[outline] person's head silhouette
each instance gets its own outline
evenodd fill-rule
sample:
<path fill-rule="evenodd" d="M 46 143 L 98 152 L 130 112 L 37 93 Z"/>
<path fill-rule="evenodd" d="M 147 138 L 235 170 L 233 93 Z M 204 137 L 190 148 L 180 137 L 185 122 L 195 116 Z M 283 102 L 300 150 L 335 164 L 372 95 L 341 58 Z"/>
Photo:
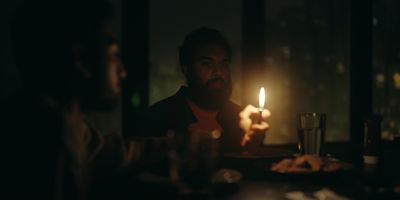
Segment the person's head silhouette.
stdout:
<path fill-rule="evenodd" d="M 72 0 L 52 1 L 41 0 L 37 1 L 23 1 L 17 12 L 12 24 L 12 37 L 14 46 L 15 60 L 20 72 L 23 87 L 30 92 L 47 94 L 68 105 L 74 100 L 78 100 L 84 109 L 108 109 L 115 106 L 120 92 L 120 81 L 125 77 L 126 73 L 119 57 L 119 50 L 111 24 L 113 14 L 111 6 L 104 1 L 82 1 Z"/>

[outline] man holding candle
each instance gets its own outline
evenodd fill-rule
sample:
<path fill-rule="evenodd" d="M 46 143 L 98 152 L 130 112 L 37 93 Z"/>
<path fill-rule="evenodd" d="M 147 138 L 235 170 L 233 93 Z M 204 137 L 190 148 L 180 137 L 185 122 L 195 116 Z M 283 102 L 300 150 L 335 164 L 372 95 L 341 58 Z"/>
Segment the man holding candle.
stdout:
<path fill-rule="evenodd" d="M 230 72 L 230 65 L 232 53 L 231 47 L 221 33 L 214 29 L 206 28 L 200 28 L 189 33 L 182 44 L 179 49 L 179 59 L 182 71 L 186 78 L 187 86 L 182 86 L 176 94 L 157 103 L 150 107 L 147 113 L 147 117 L 152 124 L 157 124 L 156 127 L 151 128 L 150 132 L 155 133 L 166 133 L 169 129 L 179 133 L 205 133 L 209 132 L 219 137 L 220 136 L 222 152 L 242 152 L 251 140 L 253 133 L 257 132 L 264 133 L 269 127 L 265 120 L 271 113 L 265 109 L 262 113 L 262 119 L 260 123 L 254 123 L 256 118 L 260 114 L 258 109 L 253 106 L 249 105 L 244 109 L 229 100 L 231 94 L 232 88 Z M 259 144 L 263 141 L 251 141 Z"/>

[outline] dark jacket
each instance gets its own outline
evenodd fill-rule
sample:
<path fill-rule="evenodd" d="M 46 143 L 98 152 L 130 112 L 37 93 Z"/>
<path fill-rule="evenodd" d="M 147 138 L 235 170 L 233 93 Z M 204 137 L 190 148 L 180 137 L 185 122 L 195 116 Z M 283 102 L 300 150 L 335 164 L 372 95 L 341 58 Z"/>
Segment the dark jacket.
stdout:
<path fill-rule="evenodd" d="M 7 186 L 5 192 L 10 192 L 15 199 L 31 198 L 36 199 L 99 199 L 98 197 L 112 191 L 105 183 L 113 178 L 118 172 L 123 155 L 123 143 L 117 135 L 104 136 L 89 126 L 83 131 L 78 131 L 77 127 L 67 122 L 64 116 L 64 111 L 55 100 L 49 96 L 20 92 L 5 103 L 0 122 L 2 129 L 2 156 L 4 164 L 1 170 L 6 173 L 1 176 L 3 184 Z M 117 185 L 118 182 L 111 182 L 111 185 Z M 76 137 L 83 133 L 85 137 Z M 99 190 L 104 186 L 107 190 Z"/>
<path fill-rule="evenodd" d="M 146 113 L 148 134 L 157 135 L 161 135 L 166 134 L 168 130 L 172 130 L 177 133 L 182 134 L 187 134 L 189 125 L 196 122 L 197 120 L 187 102 L 185 94 L 188 89 L 185 87 L 181 87 L 177 93 L 152 105 Z M 225 105 L 220 110 L 217 116 L 217 120 L 223 130 L 220 140 L 220 149 L 224 152 L 237 152 L 242 150 L 240 144 L 243 134 L 243 133 L 239 127 L 239 113 L 242 109 L 241 107 L 231 101 L 227 101 Z"/>

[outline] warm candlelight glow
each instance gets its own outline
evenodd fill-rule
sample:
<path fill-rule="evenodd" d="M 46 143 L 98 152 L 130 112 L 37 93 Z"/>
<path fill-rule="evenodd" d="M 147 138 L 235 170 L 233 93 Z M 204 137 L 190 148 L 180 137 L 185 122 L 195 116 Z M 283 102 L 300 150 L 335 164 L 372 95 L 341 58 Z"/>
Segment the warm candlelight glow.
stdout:
<path fill-rule="evenodd" d="M 259 94 L 259 109 L 262 110 L 264 109 L 265 101 L 265 91 L 264 87 L 261 87 Z"/>

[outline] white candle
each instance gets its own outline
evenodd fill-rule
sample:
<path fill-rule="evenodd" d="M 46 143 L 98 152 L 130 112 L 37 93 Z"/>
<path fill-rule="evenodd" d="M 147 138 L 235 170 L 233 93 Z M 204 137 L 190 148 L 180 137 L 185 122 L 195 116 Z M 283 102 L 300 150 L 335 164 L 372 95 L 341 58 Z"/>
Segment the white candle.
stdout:
<path fill-rule="evenodd" d="M 256 123 L 260 124 L 262 120 L 262 114 L 265 104 L 265 91 L 264 87 L 261 87 L 259 94 L 259 114 L 260 114 L 258 119 L 257 119 Z"/>
<path fill-rule="evenodd" d="M 264 108 L 265 104 L 265 91 L 264 87 L 261 87 L 259 94 L 259 108 L 260 112 L 262 112 Z"/>

